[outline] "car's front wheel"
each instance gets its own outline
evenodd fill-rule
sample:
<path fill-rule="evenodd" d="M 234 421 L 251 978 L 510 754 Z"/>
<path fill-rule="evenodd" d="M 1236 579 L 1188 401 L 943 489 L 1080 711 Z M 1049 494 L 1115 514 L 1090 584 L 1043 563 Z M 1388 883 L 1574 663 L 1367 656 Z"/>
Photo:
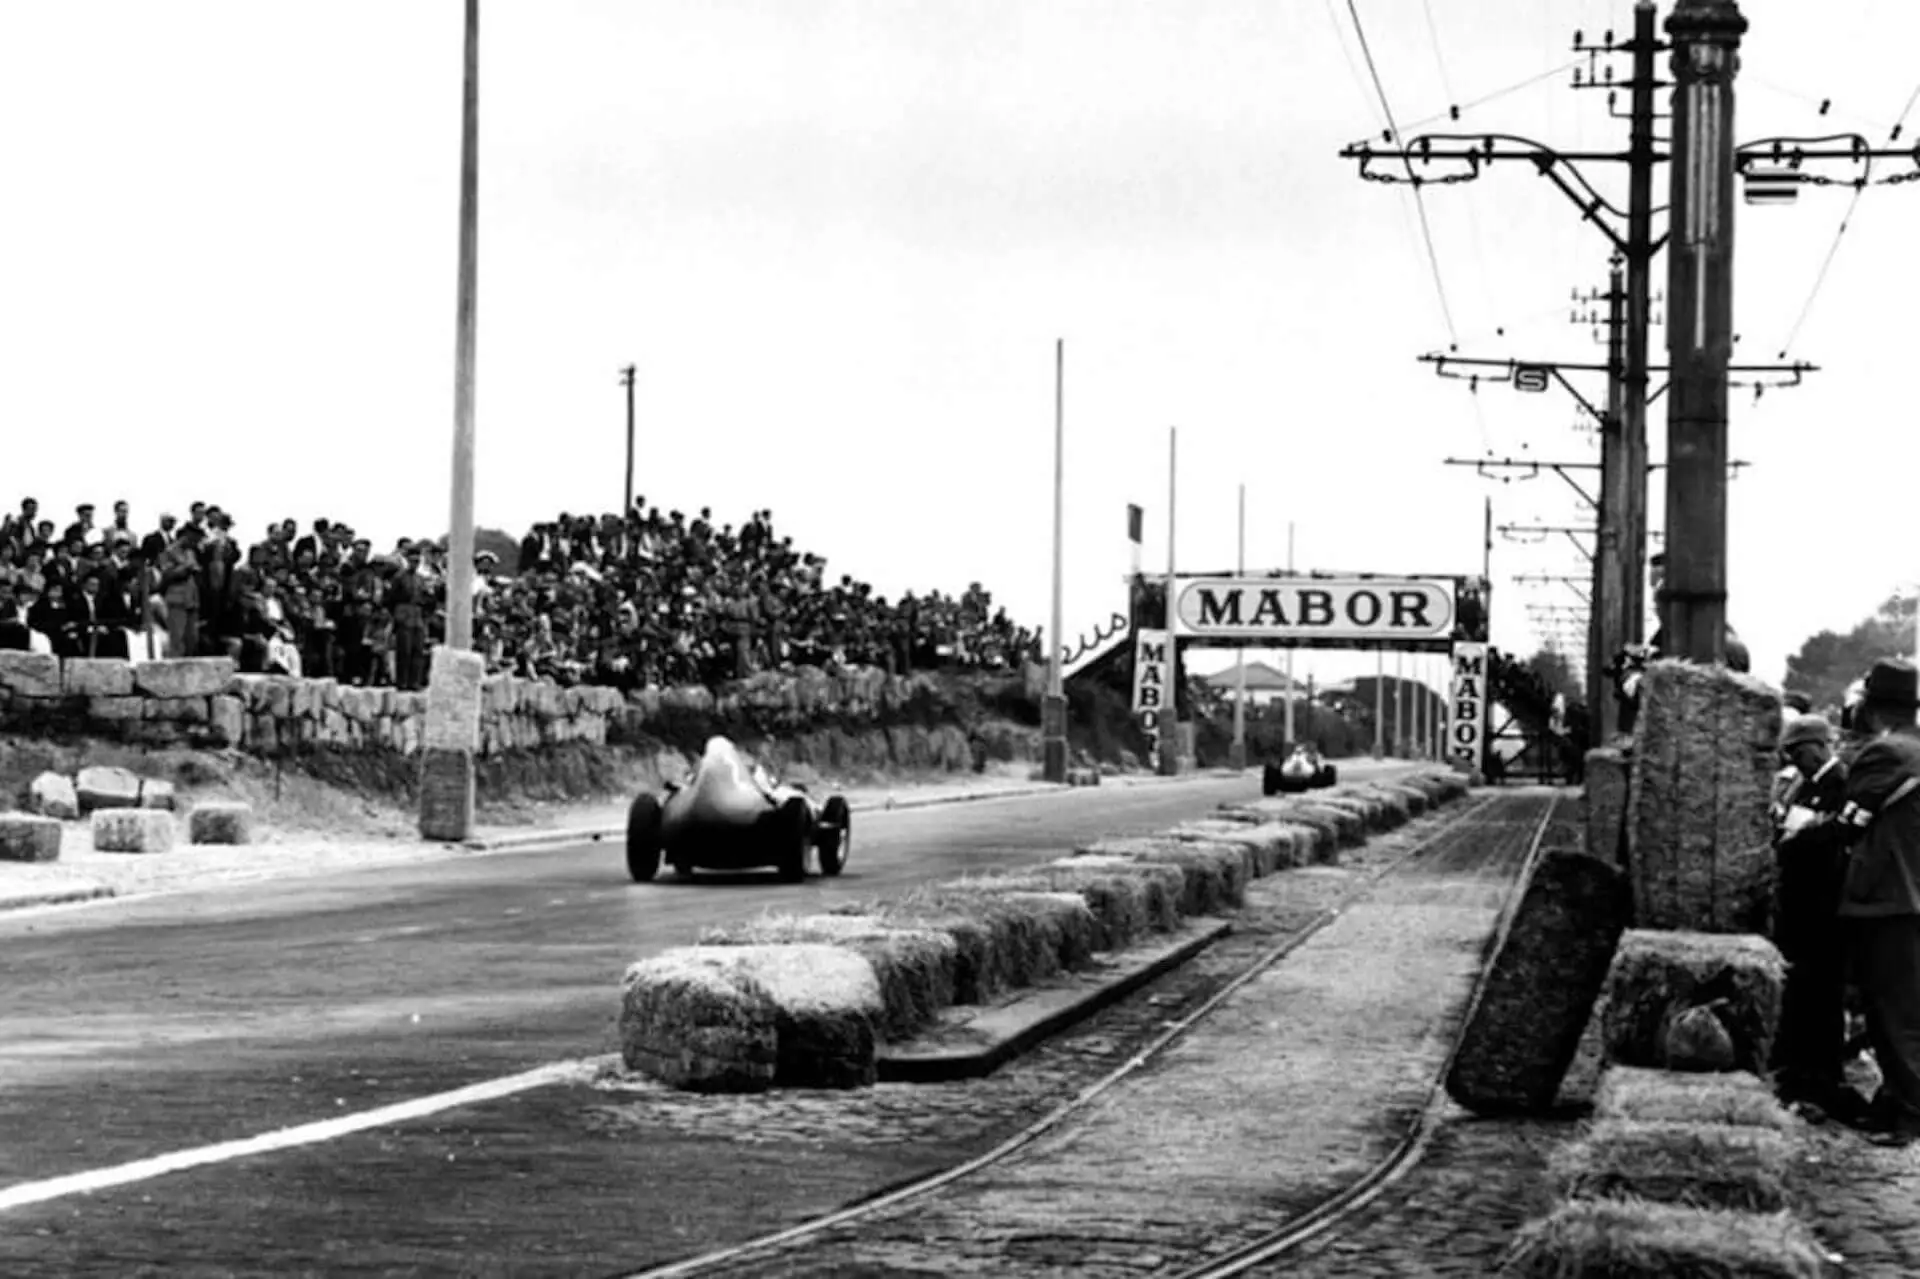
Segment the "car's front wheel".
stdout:
<path fill-rule="evenodd" d="M 662 808 L 657 798 L 650 794 L 642 794 L 635 799 L 629 810 L 626 835 L 627 866 L 633 881 L 641 883 L 650 882 L 658 873 L 662 855 Z"/>

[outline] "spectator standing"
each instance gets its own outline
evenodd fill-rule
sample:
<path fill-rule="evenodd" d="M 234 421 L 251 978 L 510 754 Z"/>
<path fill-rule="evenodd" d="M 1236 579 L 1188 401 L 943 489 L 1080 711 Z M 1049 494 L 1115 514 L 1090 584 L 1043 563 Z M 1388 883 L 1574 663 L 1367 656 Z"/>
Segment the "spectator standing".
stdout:
<path fill-rule="evenodd" d="M 200 636 L 200 568 L 192 537 L 182 537 L 167 548 L 160 561 L 160 585 L 164 606 L 170 656 L 190 656 L 198 653 Z"/>

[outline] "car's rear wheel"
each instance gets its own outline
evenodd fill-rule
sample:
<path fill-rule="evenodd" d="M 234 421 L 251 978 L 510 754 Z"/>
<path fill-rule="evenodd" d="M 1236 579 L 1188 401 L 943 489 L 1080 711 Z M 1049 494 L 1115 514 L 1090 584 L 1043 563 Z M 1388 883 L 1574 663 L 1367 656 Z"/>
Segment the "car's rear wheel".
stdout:
<path fill-rule="evenodd" d="M 649 882 L 657 876 L 662 854 L 662 809 L 657 797 L 644 793 L 635 799 L 629 809 L 626 836 L 626 854 L 629 873 L 635 882 Z"/>
<path fill-rule="evenodd" d="M 822 829 L 817 842 L 819 869 L 822 876 L 833 877 L 841 873 L 850 849 L 851 834 L 850 823 L 850 808 L 845 798 L 837 795 L 829 798 L 823 807 L 821 818 Z"/>
<path fill-rule="evenodd" d="M 1269 764 L 1263 768 L 1262 783 L 1262 791 L 1264 796 L 1272 797 L 1280 788 L 1280 778 L 1278 769 Z"/>
<path fill-rule="evenodd" d="M 781 879 L 787 882 L 801 882 L 805 878 L 807 855 L 812 839 L 813 816 L 807 800 L 798 795 L 785 801 L 778 812 L 772 834 L 777 842 L 774 861 Z"/>
<path fill-rule="evenodd" d="M 1330 786 L 1337 784 L 1338 772 L 1337 767 L 1329 764 L 1325 766 L 1325 785 Z"/>

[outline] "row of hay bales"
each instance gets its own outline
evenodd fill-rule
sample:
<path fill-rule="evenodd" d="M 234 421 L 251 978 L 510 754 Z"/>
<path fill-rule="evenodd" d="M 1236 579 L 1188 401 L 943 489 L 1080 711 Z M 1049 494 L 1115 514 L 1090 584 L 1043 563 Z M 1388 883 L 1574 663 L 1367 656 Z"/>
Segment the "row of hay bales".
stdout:
<path fill-rule="evenodd" d="M 1309 799 L 1279 798 L 1223 806 L 1210 817 L 1148 836 L 1100 839 L 1060 859 L 1009 872 L 970 876 L 924 886 L 895 899 L 842 903 L 814 915 L 772 915 L 702 933 L 697 943 L 634 964 L 623 977 L 620 1045 L 626 1067 L 688 1091 L 742 1092 L 781 1087 L 860 1087 L 876 1081 L 878 1045 L 910 1039 L 949 1006 L 988 1004 L 1010 993 L 1090 965 L 1095 956 L 1180 930 L 1184 922 L 1241 906 L 1249 880 L 1293 867 L 1337 860 L 1339 851 L 1467 793 L 1466 779 L 1447 770 L 1426 770 L 1386 783 L 1347 785 Z"/>
<path fill-rule="evenodd" d="M 1583 1039 L 1596 1032 L 1604 1068 L 1589 1121 L 1549 1162 L 1557 1206 L 1518 1232 L 1502 1272 L 1519 1276 L 1817 1276 L 1827 1272 L 1827 1254 L 1793 1214 L 1788 1180 L 1801 1130 L 1773 1096 L 1766 1074 L 1780 1011 L 1785 962 L 1766 937 L 1773 879 L 1765 809 L 1781 715 L 1778 692 L 1727 669 L 1661 660 L 1648 670 L 1636 738 L 1623 750 L 1590 755 L 1586 853 L 1550 853 L 1536 863 L 1447 1081 L 1455 1099 L 1481 1112 L 1540 1113 L 1550 1107 Z"/>

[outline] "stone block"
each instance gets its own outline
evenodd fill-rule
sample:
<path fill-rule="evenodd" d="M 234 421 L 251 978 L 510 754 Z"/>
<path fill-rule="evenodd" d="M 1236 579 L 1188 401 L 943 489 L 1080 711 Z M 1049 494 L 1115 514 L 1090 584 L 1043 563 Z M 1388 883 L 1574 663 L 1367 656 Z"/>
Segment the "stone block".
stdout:
<path fill-rule="evenodd" d="M 263 754 L 272 754 L 280 748 L 280 719 L 270 714 L 256 714 L 248 714 L 244 742 L 250 749 Z"/>
<path fill-rule="evenodd" d="M 253 843 L 253 811 L 247 803 L 230 801 L 204 801 L 195 805 L 189 816 L 188 831 L 190 844 L 247 845 Z"/>
<path fill-rule="evenodd" d="M 132 664 L 135 688 L 146 696 L 163 699 L 203 698 L 231 692 L 237 674 L 234 662 L 225 656 L 136 662 Z"/>
<path fill-rule="evenodd" d="M 74 781 L 80 813 L 89 813 L 102 809 L 136 808 L 140 803 L 141 779 L 130 770 L 114 767 L 96 766 L 80 769 Z"/>
<path fill-rule="evenodd" d="M 267 679 L 265 691 L 267 712 L 279 718 L 290 718 L 296 713 L 297 690 L 304 686 L 304 682 L 281 676 L 272 676 Z"/>
<path fill-rule="evenodd" d="M 88 699 L 86 705 L 87 718 L 104 723 L 122 723 L 144 718 L 146 711 L 146 699 L 136 696 L 95 696 Z"/>
<path fill-rule="evenodd" d="M 170 851 L 174 845 L 175 828 L 172 813 L 163 810 L 134 808 L 96 811 L 91 817 L 94 850 L 103 852 L 158 853 Z"/>
<path fill-rule="evenodd" d="M 127 697 L 135 692 L 132 663 L 117 659 L 69 658 L 62 665 L 63 691 L 70 696 L 105 697 Z"/>
<path fill-rule="evenodd" d="M 33 862 L 51 862 L 60 858 L 62 829 L 58 820 L 47 816 L 16 813 L 0 814 L 0 861 Z"/>
<path fill-rule="evenodd" d="M 50 655 L 12 650 L 0 650 L 0 685 L 15 693 L 33 697 L 58 697 L 63 690 L 60 660 Z"/>
<path fill-rule="evenodd" d="M 217 738 L 223 740 L 227 746 L 236 747 L 242 744 L 245 736 L 246 719 L 241 698 L 233 696 L 216 696 L 209 699 L 209 722 Z"/>
<path fill-rule="evenodd" d="M 421 753 L 421 800 L 419 828 L 424 839 L 453 842 L 469 839 L 473 829 L 475 794 L 473 759 L 471 752 L 428 749 Z"/>
<path fill-rule="evenodd" d="M 142 779 L 139 803 L 139 807 L 172 812 L 177 808 L 177 799 L 174 784 L 163 779 Z"/>
<path fill-rule="evenodd" d="M 205 724 L 210 721 L 210 696 L 185 696 L 181 697 L 154 697 L 147 699 L 145 719 L 185 725 Z"/>
<path fill-rule="evenodd" d="M 316 709 L 321 712 L 331 709 L 339 710 L 342 687 L 335 678 L 306 681 L 314 690 Z"/>
<path fill-rule="evenodd" d="M 46 771 L 36 777 L 30 785 L 28 797 L 30 811 L 36 814 L 62 820 L 77 819 L 80 814 L 78 797 L 73 781 L 62 774 Z"/>

